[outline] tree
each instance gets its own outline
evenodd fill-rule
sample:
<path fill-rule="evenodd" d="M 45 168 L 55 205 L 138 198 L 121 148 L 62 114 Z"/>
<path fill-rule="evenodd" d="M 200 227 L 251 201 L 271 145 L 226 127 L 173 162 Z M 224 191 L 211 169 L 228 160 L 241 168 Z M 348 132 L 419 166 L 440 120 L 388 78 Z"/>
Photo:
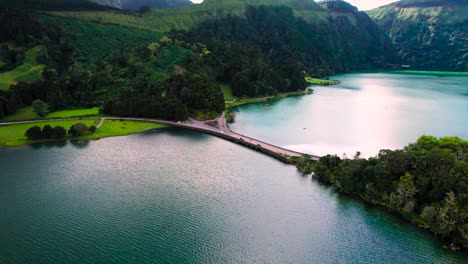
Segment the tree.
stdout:
<path fill-rule="evenodd" d="M 28 139 L 37 140 L 42 138 L 43 137 L 41 129 L 39 126 L 33 126 L 26 131 L 25 135 Z"/>
<path fill-rule="evenodd" d="M 95 128 L 97 127 L 93 125 L 89 127 L 89 131 L 92 133 L 95 133 L 97 128 Z"/>
<path fill-rule="evenodd" d="M 44 117 L 46 115 L 47 111 L 47 105 L 41 100 L 36 100 L 32 102 L 33 111 L 40 117 Z"/>
<path fill-rule="evenodd" d="M 55 126 L 54 129 L 54 134 L 55 138 L 59 138 L 57 139 L 63 138 L 65 137 L 67 132 L 66 133 L 66 129 L 61 126 Z"/>
<path fill-rule="evenodd" d="M 45 125 L 42 130 L 42 137 L 48 139 L 53 138 L 55 135 L 55 130 L 49 125 Z"/>
<path fill-rule="evenodd" d="M 69 135 L 73 137 L 76 137 L 81 136 L 85 134 L 90 130 L 88 128 L 84 123 L 78 122 L 74 124 L 70 127 L 70 128 L 68 132 Z"/>

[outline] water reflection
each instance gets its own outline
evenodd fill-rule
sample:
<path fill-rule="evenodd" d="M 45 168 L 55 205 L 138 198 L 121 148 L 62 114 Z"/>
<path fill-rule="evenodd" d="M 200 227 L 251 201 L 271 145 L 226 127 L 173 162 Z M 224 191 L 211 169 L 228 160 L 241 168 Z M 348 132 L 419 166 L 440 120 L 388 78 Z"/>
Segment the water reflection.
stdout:
<path fill-rule="evenodd" d="M 376 74 L 349 74 L 336 76 L 332 78 L 341 80 L 342 84 L 338 86 L 316 87 L 313 95 L 296 98 L 288 98 L 277 102 L 267 109 L 261 104 L 257 104 L 241 106 L 236 109 L 236 122 L 230 126 L 234 131 L 244 134 L 294 150 L 317 155 L 336 154 L 340 156 L 345 152 L 350 156 L 360 150 L 364 156 L 374 156 L 382 149 L 396 149 L 416 140 L 423 134 L 430 134 L 438 137 L 447 136 L 456 136 L 468 139 L 468 130 L 466 126 L 468 113 L 468 98 L 460 94 L 468 94 L 468 77 L 442 77 L 387 74 Z"/>
<path fill-rule="evenodd" d="M 88 147 L 90 143 L 90 140 L 70 140 L 70 144 L 74 147 L 80 149 L 84 149 Z"/>

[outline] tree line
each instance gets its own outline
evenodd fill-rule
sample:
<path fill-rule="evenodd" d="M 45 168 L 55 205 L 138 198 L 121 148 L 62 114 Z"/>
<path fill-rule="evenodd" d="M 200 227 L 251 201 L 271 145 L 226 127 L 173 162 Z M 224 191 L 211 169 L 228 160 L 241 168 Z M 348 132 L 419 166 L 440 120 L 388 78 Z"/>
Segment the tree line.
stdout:
<path fill-rule="evenodd" d="M 445 137 L 438 139 L 431 136 L 422 136 L 414 143 L 409 144 L 400 150 L 381 150 L 377 156 L 366 159 L 362 158 L 358 152 L 354 158 L 340 157 L 333 155 L 328 155 L 321 158 L 316 164 L 311 162 L 305 157 L 294 161 L 300 170 L 306 173 L 314 172 L 313 177 L 327 184 L 333 185 L 338 191 L 359 196 L 365 201 L 372 204 L 378 204 L 398 213 L 413 223 L 428 228 L 437 235 L 451 240 L 455 248 L 460 245 L 468 249 L 468 141 L 455 137 Z"/>
<path fill-rule="evenodd" d="M 45 125 L 42 129 L 38 126 L 33 126 L 26 130 L 25 135 L 28 139 L 32 140 L 51 139 L 63 139 L 67 134 L 67 130 L 61 126 L 57 126 L 53 127 L 49 125 Z M 68 135 L 72 137 L 76 137 L 85 135 L 95 133 L 96 129 L 97 129 L 95 125 L 88 127 L 85 123 L 77 122 L 70 127 L 68 131 Z"/>

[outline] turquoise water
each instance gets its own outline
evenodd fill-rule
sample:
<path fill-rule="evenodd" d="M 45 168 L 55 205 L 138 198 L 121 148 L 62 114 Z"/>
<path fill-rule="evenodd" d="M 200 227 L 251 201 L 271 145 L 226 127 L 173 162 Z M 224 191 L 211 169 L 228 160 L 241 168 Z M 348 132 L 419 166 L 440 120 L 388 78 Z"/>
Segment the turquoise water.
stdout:
<path fill-rule="evenodd" d="M 295 150 L 320 155 L 333 154 L 353 156 L 359 150 L 366 156 L 373 156 L 381 149 L 396 149 L 414 141 L 423 134 L 438 136 L 458 136 L 468 140 L 468 77 L 442 77 L 423 75 L 391 74 L 381 73 L 342 74 L 331 78 L 341 80 L 341 86 L 314 87 L 314 95 L 289 98 L 271 103 L 271 107 L 267 108 L 262 104 L 252 104 L 237 108 L 236 122 L 230 126 L 235 131 Z"/>
<path fill-rule="evenodd" d="M 379 209 L 365 205 L 357 200 L 337 193 L 332 189 L 302 175 L 293 167 L 251 150 L 211 136 L 173 129 L 167 129 L 150 133 L 85 142 L 49 144 L 0 150 L 0 263 L 419 263 L 468 263 L 468 255 L 443 249 L 443 244 L 431 235 Z M 283 144 L 317 144 L 305 133 L 312 131 L 333 143 L 344 142 L 350 146 L 374 137 L 401 144 L 415 135 L 410 127 L 398 134 L 394 128 L 383 136 L 375 136 L 368 132 L 362 132 L 363 139 L 358 136 L 338 138 L 357 129 L 357 124 L 348 120 L 353 112 L 362 111 L 363 116 L 354 119 L 361 127 L 371 122 L 361 120 L 371 113 L 377 115 L 380 103 L 372 108 L 373 102 L 363 104 L 357 93 L 378 96 L 383 92 L 374 91 L 352 75 L 341 76 L 343 88 L 318 88 L 315 95 L 288 99 L 274 103 L 269 110 L 258 104 L 240 108 L 235 129 L 255 132 L 261 139 L 282 140 Z M 385 107 L 404 120 L 391 119 L 392 124 L 416 123 L 444 134 L 451 133 L 464 135 L 466 106 L 465 87 L 460 87 L 458 79 L 443 79 L 450 83 L 443 92 L 428 88 L 426 97 L 418 99 L 409 95 L 422 91 L 392 87 L 383 89 L 391 100 L 385 101 Z M 433 105 L 443 105 L 445 114 L 451 113 L 440 130 L 433 124 L 416 120 L 413 116 L 436 116 Z M 419 109 L 429 105 L 431 112 L 409 115 L 404 109 Z M 330 115 L 339 104 L 343 110 Z M 346 115 L 337 122 L 333 117 L 340 117 L 340 112 Z M 406 103 L 405 98 L 413 98 L 416 102 Z M 374 76 L 362 75 L 376 83 Z M 340 131 L 331 134 L 326 136 L 326 130 Z M 351 108 L 365 106 L 367 111 Z M 381 125 L 385 122 L 382 117 L 377 120 Z M 278 109 L 282 109 L 284 116 L 277 114 Z M 322 128 L 314 130 L 313 123 Z M 329 103 L 320 103 L 317 97 Z M 326 108 L 317 111 L 320 104 Z"/>

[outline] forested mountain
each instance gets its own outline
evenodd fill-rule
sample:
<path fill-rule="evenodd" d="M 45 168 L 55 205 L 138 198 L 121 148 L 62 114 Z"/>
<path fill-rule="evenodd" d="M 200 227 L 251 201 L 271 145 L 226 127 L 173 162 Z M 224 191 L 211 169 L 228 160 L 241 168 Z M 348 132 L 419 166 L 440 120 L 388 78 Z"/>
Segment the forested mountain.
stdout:
<path fill-rule="evenodd" d="M 304 79 L 307 75 L 320 77 L 352 70 L 386 68 L 392 61 L 392 50 L 391 41 L 366 14 L 343 2 L 330 2 L 320 5 L 310 0 L 207 0 L 202 4 L 176 9 L 154 9 L 147 13 L 118 11 L 106 9 L 94 11 L 86 8 L 90 3 L 83 0 L 66 0 L 68 4 L 77 5 L 75 9 L 68 7 L 58 11 L 39 12 L 34 15 L 6 12 L 3 17 L 17 16 L 17 21 L 3 28 L 3 64 L 10 69 L 25 62 L 20 55 L 16 61 L 10 53 L 29 54 L 34 69 L 40 69 L 43 76 L 30 75 L 27 82 L 21 82 L 20 78 L 9 80 L 4 86 L 3 102 L 9 102 L 7 114 L 13 111 L 13 106 L 29 105 L 31 100 L 40 99 L 46 101 L 52 109 L 83 106 L 102 106 L 107 113 L 122 116 L 137 116 L 160 117 L 181 120 L 190 114 L 205 113 L 220 113 L 224 108 L 224 101 L 219 86 L 220 82 L 231 85 L 236 96 L 262 96 L 305 89 L 306 85 Z M 23 25 L 22 20 L 55 33 L 52 38 L 43 34 L 39 37 L 33 37 L 34 28 Z M 70 59 L 61 64 L 53 58 L 49 58 L 57 45 L 64 54 Z M 47 51 L 35 56 L 30 50 L 42 50 L 44 46 Z M 51 5 L 37 6 L 38 10 L 50 10 Z M 21 38 L 35 40 L 28 43 L 18 43 Z M 114 6 L 118 3 L 123 5 L 125 1 L 114 1 Z"/>
<path fill-rule="evenodd" d="M 121 9 L 132 10 L 138 10 L 140 7 L 145 6 L 152 8 L 173 8 L 187 6 L 192 5 L 192 2 L 189 0 L 90 0 L 100 4 L 117 8 Z"/>
<path fill-rule="evenodd" d="M 468 71 L 468 1 L 464 0 L 404 0 L 369 11 L 368 13 L 372 19 L 383 28 L 392 39 L 401 63 L 412 69 L 427 70 Z"/>

